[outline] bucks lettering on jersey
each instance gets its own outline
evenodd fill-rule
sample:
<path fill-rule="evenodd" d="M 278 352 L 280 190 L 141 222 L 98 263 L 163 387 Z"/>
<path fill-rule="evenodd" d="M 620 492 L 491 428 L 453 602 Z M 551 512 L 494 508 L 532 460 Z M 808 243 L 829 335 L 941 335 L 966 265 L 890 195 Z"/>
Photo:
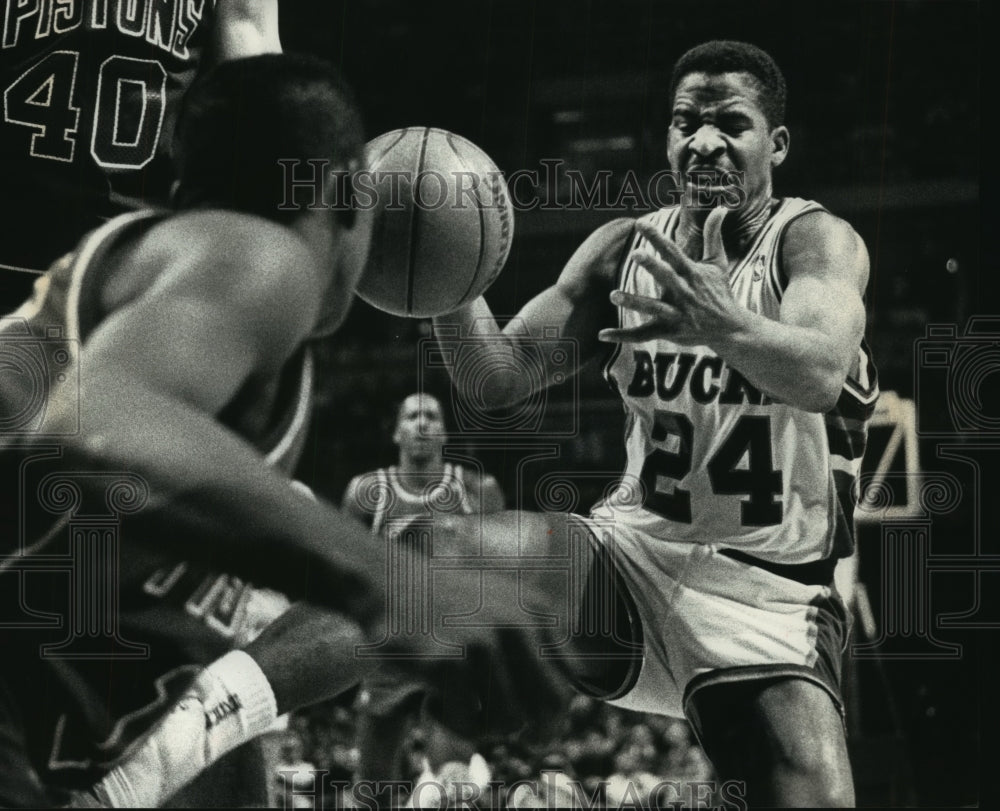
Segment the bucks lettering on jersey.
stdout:
<path fill-rule="evenodd" d="M 596 508 L 594 516 L 633 526 L 655 537 L 735 548 L 758 557 L 783 563 L 803 563 L 850 552 L 853 488 L 865 446 L 866 426 L 878 394 L 875 369 L 863 344 L 836 407 L 827 414 L 811 413 L 771 400 L 706 346 L 683 346 L 667 340 L 650 340 L 642 344 L 620 345 L 604 371 L 626 407 L 627 469 L 617 493 Z M 737 301 L 750 310 L 777 321 L 785 282 L 780 265 L 781 238 L 792 219 L 822 208 L 814 202 L 791 198 L 783 200 L 758 234 L 743 260 L 731 271 L 730 284 Z M 646 270 L 626 259 L 618 282 L 621 291 L 659 299 L 663 290 Z M 680 208 L 656 211 L 647 219 L 672 239 L 679 219 Z M 644 315 L 619 307 L 620 326 L 633 328 L 646 320 Z M 653 250 L 641 236 L 634 237 L 633 249 Z"/>
<path fill-rule="evenodd" d="M 20 202 L 10 213 L 0 254 L 0 265 L 40 271 L 101 220 L 143 203 L 166 203 L 172 176 L 168 154 L 178 100 L 193 78 L 208 39 L 215 0 L 1 0 L 3 11 L 0 51 L 3 115 L 0 124 L 0 164 L 8 198 Z"/>

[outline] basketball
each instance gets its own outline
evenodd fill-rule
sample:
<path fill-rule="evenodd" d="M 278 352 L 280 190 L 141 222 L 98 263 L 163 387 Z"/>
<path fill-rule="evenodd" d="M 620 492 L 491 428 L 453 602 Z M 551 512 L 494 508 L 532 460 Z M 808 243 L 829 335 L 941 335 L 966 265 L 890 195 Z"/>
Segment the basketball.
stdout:
<path fill-rule="evenodd" d="M 362 206 L 370 199 L 376 215 L 369 261 L 358 289 L 359 296 L 374 307 L 394 315 L 410 317 L 430 317 L 450 312 L 481 295 L 497 277 L 507 260 L 513 233 L 513 210 L 501 171 L 479 147 L 462 137 L 442 129 L 411 127 L 382 134 L 367 143 L 368 171 L 355 192 Z"/>

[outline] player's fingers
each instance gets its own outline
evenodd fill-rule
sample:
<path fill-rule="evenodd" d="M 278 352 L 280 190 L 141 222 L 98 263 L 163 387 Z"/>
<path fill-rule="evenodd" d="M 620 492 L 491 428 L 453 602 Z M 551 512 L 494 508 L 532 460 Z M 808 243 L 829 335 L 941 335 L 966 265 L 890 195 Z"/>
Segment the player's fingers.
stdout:
<path fill-rule="evenodd" d="M 662 318 L 633 328 L 610 328 L 602 330 L 598 333 L 598 339 L 603 342 L 610 343 L 637 343 L 666 336 L 668 332 L 666 321 Z"/>
<path fill-rule="evenodd" d="M 722 235 L 722 224 L 728 211 L 724 206 L 718 206 L 709 213 L 704 226 L 704 243 L 702 261 L 717 264 L 722 264 L 726 262 L 726 255 Z"/>
<path fill-rule="evenodd" d="M 663 260 L 680 276 L 689 275 L 694 272 L 694 262 L 685 255 L 677 245 L 649 223 L 639 222 L 637 226 L 638 230 L 648 242 L 652 245 Z"/>
<path fill-rule="evenodd" d="M 636 251 L 630 255 L 630 259 L 645 269 L 663 288 L 666 299 L 675 299 L 681 284 L 680 277 L 672 266 L 659 257 L 643 251 Z"/>
<path fill-rule="evenodd" d="M 637 312 L 653 316 L 668 315 L 673 315 L 674 309 L 672 305 L 660 299 L 656 299 L 643 296 L 639 296 L 622 291 L 613 291 L 610 297 L 611 302 L 617 306 L 621 306 Z"/>

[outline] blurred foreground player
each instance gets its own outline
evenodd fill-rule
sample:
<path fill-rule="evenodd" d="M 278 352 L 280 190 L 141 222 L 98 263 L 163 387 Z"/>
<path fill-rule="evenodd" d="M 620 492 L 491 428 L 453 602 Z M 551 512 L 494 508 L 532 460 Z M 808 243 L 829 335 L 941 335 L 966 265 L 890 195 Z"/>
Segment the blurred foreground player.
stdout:
<path fill-rule="evenodd" d="M 61 476 L 79 497 L 78 511 L 99 507 L 117 475 L 134 484 L 138 510 L 121 520 L 117 572 L 98 568 L 76 572 L 77 580 L 119 596 L 92 608 L 100 628 L 115 628 L 90 660 L 59 655 L 66 628 L 4 628 L 0 709 L 5 731 L 0 797 L 4 805 L 48 805 L 62 800 L 65 789 L 88 785 L 131 746 L 187 687 L 200 665 L 222 654 L 231 644 L 221 616 L 205 616 L 211 598 L 201 587 L 219 569 L 332 605 L 366 622 L 381 609 L 370 545 L 328 542 L 331 537 L 367 536 L 362 529 L 293 489 L 287 476 L 303 439 L 311 402 L 312 367 L 307 343 L 334 330 L 346 315 L 367 251 L 371 227 L 363 212 L 276 208 L 286 195 L 278 158 L 327 158 L 332 168 L 348 174 L 362 165 L 364 140 L 359 117 L 344 84 L 324 62 L 274 55 L 224 63 L 187 99 L 178 144 L 180 212 L 146 211 L 119 217 L 89 235 L 36 284 L 34 297 L 3 323 L 3 341 L 43 340 L 58 327 L 79 375 L 79 387 L 53 385 L 35 436 L 7 431 L 3 471 L 8 476 L 21 463 L 24 478 L 5 481 L 6 493 L 25 492 L 24 502 L 8 501 L 0 585 L 3 606 L 70 616 L 75 595 L 64 574 L 25 573 L 20 567 L 34 556 L 66 554 L 65 516 L 54 526 L 36 477 Z M 33 394 L 24 376 L 5 366 L 0 395 L 6 429 Z M 239 714 L 252 716 L 258 709 L 245 696 Z"/>
<path fill-rule="evenodd" d="M 4 4 L 0 66 L 5 116 L 0 121 L 0 173 L 6 225 L 0 251 L 0 314 L 10 313 L 28 297 L 33 280 L 91 229 L 113 216 L 146 205 L 166 205 L 173 176 L 168 152 L 180 99 L 202 65 L 223 60 L 280 51 L 277 0 L 220 0 L 198 3 L 176 0 L 131 2 L 27 0 Z"/>
<path fill-rule="evenodd" d="M 121 523 L 119 616 L 97 616 L 102 626 L 119 621 L 102 661 L 43 655 L 39 646 L 65 638 L 65 630 L 4 630 L 4 726 L 13 729 L 0 792 L 6 804 L 51 804 L 67 787 L 87 785 L 135 742 L 190 682 L 198 666 L 227 650 L 230 636 L 204 612 L 209 596 L 198 590 L 215 567 L 301 595 L 312 586 L 320 600 L 366 618 L 379 609 L 372 575 L 326 542 L 339 518 L 290 488 L 287 475 L 301 444 L 311 402 L 311 368 L 307 342 L 334 330 L 346 314 L 368 250 L 369 226 L 362 213 L 276 209 L 285 192 L 278 158 L 325 158 L 345 173 L 361 166 L 364 141 L 359 117 L 343 84 L 324 63 L 275 55 L 224 64 L 188 101 L 179 145 L 180 213 L 149 211 L 119 217 L 91 234 L 39 282 L 34 297 L 3 323 L 6 341 L 43 338 L 56 326 L 78 354 L 79 389 L 53 387 L 41 434 L 54 432 L 61 459 L 53 468 L 78 485 L 86 508 L 99 471 L 124 471 L 148 491 L 147 507 Z M 17 558 L 7 557 L 3 569 L 4 607 L 17 606 L 22 581 L 24 604 L 66 615 L 66 575 L 27 575 L 21 581 Z M 51 528 L 30 496 L 21 507 L 22 545 L 14 523 L 4 554 L 65 552 L 59 526 Z M 8 370 L 1 382 L 5 415 L 20 414 L 26 395 L 23 377 Z M 5 462 L 38 460 L 46 441 L 41 435 L 7 452 Z M 59 430 L 66 419 L 79 422 L 76 434 Z M 351 554 L 362 559 L 368 547 L 359 543 Z M 108 576 L 99 570 L 78 573 L 83 578 Z M 148 656 L 129 659 L 143 645 Z"/>
<path fill-rule="evenodd" d="M 430 394 L 413 393 L 404 399 L 398 410 L 392 438 L 398 449 L 398 464 L 357 475 L 350 481 L 343 497 L 342 510 L 369 525 L 379 543 L 393 543 L 392 530 L 416 515 L 430 520 L 437 515 L 470 515 L 500 511 L 504 506 L 504 497 L 495 478 L 443 459 L 446 432 L 443 411 L 439 400 Z M 421 720 L 425 690 L 421 684 L 396 679 L 387 674 L 375 674 L 363 683 L 357 703 L 359 764 L 357 774 L 361 780 L 402 780 L 413 776 L 406 773 L 404 743 Z M 474 753 L 474 745 L 442 730 L 424 718 L 428 735 L 426 768 L 436 772 L 448 761 L 468 762 Z"/>
<path fill-rule="evenodd" d="M 311 403 L 310 341 L 333 332 L 345 317 L 369 247 L 370 214 L 290 204 L 280 160 L 326 160 L 340 183 L 363 165 L 363 134 L 348 91 L 328 65 L 313 59 L 274 55 L 224 63 L 190 91 L 178 134 L 179 211 L 125 214 L 92 233 L 40 280 L 34 295 L 0 330 L 8 361 L 0 374 L 2 508 L 0 710 L 0 801 L 7 806 L 57 805 L 106 777 L 131 804 L 158 804 L 219 756 L 268 728 L 276 715 L 329 697 L 357 681 L 372 661 L 355 659 L 355 645 L 378 636 L 384 609 L 385 551 L 361 524 L 294 488 L 288 476 L 304 435 Z M 457 662 L 424 661 L 419 637 L 405 641 L 406 664 L 472 698 L 469 674 L 489 679 L 489 703 L 511 713 L 519 695 L 527 697 L 526 714 L 559 690 L 536 666 L 507 670 L 535 645 L 530 634 L 479 628 L 457 634 L 469 655 Z M 229 652 L 228 615 L 202 588 L 222 571 L 303 599 L 243 651 Z M 148 748 L 156 721 L 174 723 L 166 749 Z M 137 767 L 135 784 L 117 782 L 122 761 Z M 53 371 L 39 403 L 34 368 Z M 469 549 L 468 540 L 451 535 L 453 550 Z M 148 802 L 137 801 L 134 789 L 148 790 Z"/>
<path fill-rule="evenodd" d="M 863 340 L 868 256 L 853 228 L 812 201 L 772 196 L 772 172 L 788 155 L 784 79 L 770 55 L 745 43 L 710 42 L 688 51 L 674 67 L 667 155 L 683 186 L 680 202 L 638 220 L 616 220 L 598 229 L 577 250 L 554 285 L 526 304 L 505 335 L 483 299 L 439 320 L 479 339 L 475 379 L 454 381 L 478 404 L 507 405 L 529 398 L 534 379 L 511 372 L 510 354 L 532 348 L 522 329 L 540 340 L 553 332 L 578 342 L 581 364 L 601 354 L 604 342 L 615 345 L 605 373 L 626 407 L 627 468 L 621 488 L 587 517 L 570 517 L 595 563 L 594 575 L 618 594 L 617 613 L 629 615 L 633 642 L 642 645 L 642 661 L 594 694 L 627 709 L 689 718 L 721 780 L 745 781 L 750 806 L 842 806 L 854 804 L 838 681 L 847 617 L 832 584 L 835 562 L 852 550 L 853 489 L 877 392 L 874 367 Z M 548 551 L 554 517 L 484 520 L 488 546 L 498 547 L 514 536 L 525 554 Z M 563 369 L 547 369 L 550 380 Z"/>

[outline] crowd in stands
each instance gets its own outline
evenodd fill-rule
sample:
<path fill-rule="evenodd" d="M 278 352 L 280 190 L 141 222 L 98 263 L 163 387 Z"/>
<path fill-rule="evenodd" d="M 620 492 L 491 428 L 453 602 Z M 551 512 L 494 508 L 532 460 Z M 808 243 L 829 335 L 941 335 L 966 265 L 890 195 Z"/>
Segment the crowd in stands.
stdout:
<path fill-rule="evenodd" d="M 654 806 L 651 795 L 667 781 L 682 787 L 712 780 L 711 767 L 684 720 L 633 713 L 578 695 L 569 706 L 561 732 L 548 746 L 530 746 L 514 740 L 484 745 L 482 754 L 489 766 L 492 781 L 509 787 L 521 783 L 520 791 L 496 791 L 492 805 L 481 799 L 479 807 L 565 807 L 583 799 L 593 807 Z M 282 736 L 280 761 L 273 774 L 279 798 L 284 786 L 294 785 L 300 795 L 294 798 L 293 807 L 342 807 L 350 804 L 350 791 L 346 788 L 354 779 L 358 753 L 354 745 L 355 717 L 348 700 L 341 698 L 292 715 Z M 423 731 L 418 727 L 406 745 L 412 780 L 416 784 L 425 768 Z M 325 786 L 325 791 L 313 793 L 313 772 Z M 671 788 L 670 800 L 685 791 Z M 436 779 L 447 784 L 447 777 L 440 773 Z"/>

